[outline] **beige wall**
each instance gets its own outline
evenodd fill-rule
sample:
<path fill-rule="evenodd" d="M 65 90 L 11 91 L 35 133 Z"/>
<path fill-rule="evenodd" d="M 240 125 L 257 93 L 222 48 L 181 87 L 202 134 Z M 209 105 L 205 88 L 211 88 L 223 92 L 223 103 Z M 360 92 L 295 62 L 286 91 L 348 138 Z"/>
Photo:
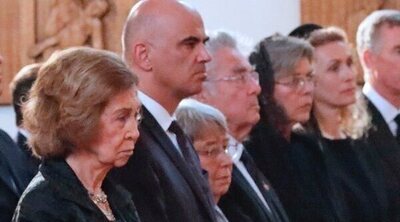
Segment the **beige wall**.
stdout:
<path fill-rule="evenodd" d="M 45 38 L 44 30 L 49 18 L 49 13 L 51 12 L 53 3 L 59 0 L 1 0 L 0 15 L 0 53 L 4 58 L 4 63 L 2 66 L 3 79 L 1 85 L 3 92 L 0 98 L 0 104 L 6 104 L 10 102 L 10 94 L 8 88 L 9 83 L 13 77 L 23 66 L 42 59 L 33 59 L 28 56 L 28 50 L 36 43 Z M 109 5 L 109 9 L 105 15 L 101 20 L 103 29 L 102 33 L 105 49 L 119 53 L 121 49 L 120 42 L 121 31 L 125 19 L 131 7 L 137 0 L 107 0 Z M 70 1 L 75 1 L 84 7 L 90 0 L 67 0 Z"/>

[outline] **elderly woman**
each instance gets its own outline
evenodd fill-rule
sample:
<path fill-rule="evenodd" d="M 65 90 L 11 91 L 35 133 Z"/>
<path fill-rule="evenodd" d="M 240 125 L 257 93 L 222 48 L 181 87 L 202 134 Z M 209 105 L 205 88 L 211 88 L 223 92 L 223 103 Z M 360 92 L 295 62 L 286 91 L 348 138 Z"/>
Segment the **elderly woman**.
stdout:
<path fill-rule="evenodd" d="M 31 90 L 29 99 L 23 109 L 24 125 L 31 135 L 29 142 L 35 154 L 43 160 L 37 175 L 33 179 L 23 194 L 14 213 L 13 221 L 139 221 L 134 206 L 128 193 L 119 186 L 114 185 L 107 177 L 107 173 L 113 168 L 123 166 L 133 153 L 136 141 L 139 135 L 137 127 L 140 116 L 140 104 L 137 98 L 136 91 L 137 79 L 117 56 L 109 52 L 85 48 L 72 48 L 53 55 L 39 70 L 38 77 Z"/>
<path fill-rule="evenodd" d="M 328 164 L 335 176 L 335 180 L 340 181 L 343 190 L 345 202 L 349 209 L 348 221 L 387 221 L 387 199 L 382 171 L 375 151 L 362 139 L 369 127 L 370 119 L 365 102 L 360 95 L 356 82 L 356 75 L 350 46 L 344 31 L 334 27 L 329 27 L 312 32 L 309 38 L 310 43 L 315 47 L 315 81 L 314 100 L 311 118 L 306 125 L 308 130 L 318 138 Z"/>
<path fill-rule="evenodd" d="M 309 119 L 313 99 L 314 79 L 312 64 L 313 60 L 313 47 L 306 41 L 298 38 L 275 35 L 261 41 L 251 55 L 250 60 L 260 75 L 260 85 L 262 89 L 259 99 L 261 105 L 260 116 L 260 121 L 252 131 L 249 140 L 245 145 L 253 157 L 257 165 L 270 181 L 277 193 L 291 221 L 346 221 L 335 184 L 328 176 L 322 156 L 316 141 L 310 138 L 292 131 L 293 127 Z"/>
<path fill-rule="evenodd" d="M 231 182 L 232 164 L 233 164 L 231 158 L 227 152 L 228 141 L 227 130 L 227 124 L 224 115 L 218 110 L 208 105 L 204 104 L 192 99 L 182 100 L 175 113 L 178 123 L 186 134 L 190 137 L 193 142 L 196 151 L 199 155 L 201 166 L 208 174 L 208 181 L 212 191 L 215 203 L 215 208 L 218 222 L 226 222 L 228 221 L 216 204 L 217 204 L 221 196 L 227 192 Z"/>

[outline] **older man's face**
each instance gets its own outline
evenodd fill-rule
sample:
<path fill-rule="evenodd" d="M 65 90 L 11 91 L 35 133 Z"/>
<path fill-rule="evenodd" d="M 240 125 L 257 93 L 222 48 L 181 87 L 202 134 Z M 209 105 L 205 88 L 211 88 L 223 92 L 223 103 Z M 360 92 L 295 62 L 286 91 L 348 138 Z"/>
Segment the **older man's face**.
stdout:
<path fill-rule="evenodd" d="M 238 51 L 234 49 L 225 47 L 218 50 L 212 57 L 213 61 L 207 71 L 209 81 L 208 79 L 206 82 L 203 94 L 206 102 L 222 111 L 227 119 L 230 130 L 233 128 L 246 128 L 250 131 L 252 127 L 257 123 L 260 117 L 259 114 L 259 106 L 257 97 L 261 90 L 258 81 L 258 75 L 254 70 L 245 57 Z"/>
<path fill-rule="evenodd" d="M 371 53 L 372 70 L 372 74 L 371 79 L 373 82 L 374 87 L 377 87 L 379 91 L 384 92 L 389 95 L 396 96 L 400 96 L 400 32 L 400 26 L 394 26 L 384 25 L 380 28 L 378 46 L 376 52 Z"/>

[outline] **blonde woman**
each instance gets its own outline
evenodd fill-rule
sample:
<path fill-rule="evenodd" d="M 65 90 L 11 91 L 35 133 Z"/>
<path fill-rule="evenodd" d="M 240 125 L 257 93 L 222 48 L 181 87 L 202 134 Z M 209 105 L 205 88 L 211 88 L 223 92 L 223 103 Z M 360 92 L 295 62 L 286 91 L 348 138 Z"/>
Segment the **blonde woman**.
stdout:
<path fill-rule="evenodd" d="M 312 32 L 308 40 L 315 49 L 314 58 L 315 85 L 314 94 L 314 100 L 310 120 L 306 125 L 307 130 L 317 137 L 324 155 L 327 166 L 335 181 L 338 181 L 342 194 L 348 210 L 348 221 L 386 221 L 387 200 L 380 165 L 373 150 L 365 142 L 363 138 L 370 126 L 370 118 L 366 110 L 366 105 L 359 93 L 356 81 L 356 74 L 352 57 L 352 51 L 344 31 L 334 27 L 329 27 Z"/>

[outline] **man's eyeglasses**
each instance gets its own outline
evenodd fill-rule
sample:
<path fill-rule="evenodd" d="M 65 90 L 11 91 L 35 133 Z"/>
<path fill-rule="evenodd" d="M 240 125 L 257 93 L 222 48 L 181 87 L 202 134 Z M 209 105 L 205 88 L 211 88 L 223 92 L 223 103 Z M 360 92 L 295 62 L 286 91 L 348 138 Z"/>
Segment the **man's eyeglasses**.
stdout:
<path fill-rule="evenodd" d="M 248 83 L 252 81 L 254 81 L 257 83 L 259 83 L 259 75 L 257 72 L 253 71 L 252 72 L 246 73 L 234 74 L 232 75 L 219 78 L 209 78 L 205 81 L 215 82 L 222 81 L 232 82 L 236 82 L 242 84 Z"/>
<path fill-rule="evenodd" d="M 278 79 L 280 80 L 275 81 L 276 84 L 283 85 L 296 90 L 299 91 L 303 89 L 307 83 L 314 84 L 314 75 L 310 74 L 311 75 L 307 75 L 304 77 L 294 77 L 294 76 Z"/>

